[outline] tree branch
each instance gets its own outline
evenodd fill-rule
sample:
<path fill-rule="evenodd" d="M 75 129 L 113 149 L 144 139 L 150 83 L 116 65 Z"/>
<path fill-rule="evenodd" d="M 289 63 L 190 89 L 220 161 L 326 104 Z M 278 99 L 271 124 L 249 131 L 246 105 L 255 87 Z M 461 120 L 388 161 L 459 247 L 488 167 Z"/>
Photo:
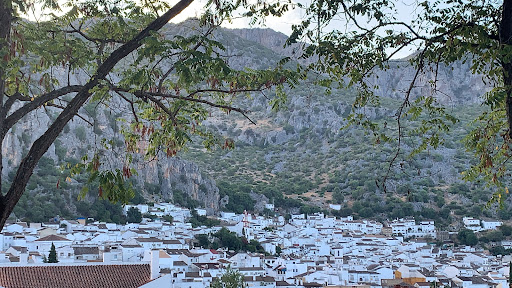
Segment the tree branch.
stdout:
<path fill-rule="evenodd" d="M 17 98 L 12 101 L 19 99 L 25 101 L 29 101 L 29 102 L 6 117 L 4 122 L 3 131 L 0 131 L 0 136 L 4 136 L 7 132 L 16 123 L 23 117 L 37 108 L 46 103 L 57 98 L 70 93 L 76 93 L 82 90 L 85 87 L 81 85 L 72 85 L 57 89 L 50 92 L 34 98 L 33 100 L 25 96 L 17 95 Z"/>
<path fill-rule="evenodd" d="M 83 37 L 85 39 L 91 42 L 106 44 L 109 43 L 115 43 L 122 44 L 126 43 L 126 41 L 118 40 L 119 39 L 108 38 L 104 39 L 91 37 L 84 33 L 81 29 L 83 23 L 80 23 L 80 26 L 77 28 L 75 28 L 72 23 L 70 26 L 73 30 L 60 30 L 63 32 L 73 34 L 71 33 L 76 33 Z"/>
<path fill-rule="evenodd" d="M 158 88 L 158 92 L 162 92 L 163 82 L 164 84 L 165 79 L 167 79 L 172 72 L 175 68 L 175 67 L 174 63 L 164 74 L 160 80 L 159 79 Z M 212 33 L 214 29 L 214 27 L 218 27 L 216 26 L 210 26 L 203 36 L 205 37 Z M 205 41 L 201 40 L 192 48 L 193 51 L 197 50 L 204 42 Z M 182 61 L 186 59 L 186 57 L 182 57 L 176 62 L 181 61 Z"/>
<path fill-rule="evenodd" d="M 81 119 L 85 122 L 92 126 L 94 126 L 95 125 L 83 116 L 78 113 L 74 115 L 78 117 Z M 47 103 L 46 106 L 58 108 L 63 110 L 67 107 L 64 106 L 52 103 Z"/>
<path fill-rule="evenodd" d="M 235 93 L 254 92 L 260 92 L 262 89 L 241 89 L 233 90 L 211 89 L 200 89 L 195 91 L 191 93 L 187 96 L 182 96 L 162 93 L 156 92 L 142 92 L 144 91 L 131 92 L 127 89 L 116 87 L 112 87 L 111 89 L 116 92 L 126 92 L 131 93 L 137 97 L 143 99 L 148 99 L 158 105 L 164 112 L 172 117 L 176 116 L 156 97 L 167 99 L 171 98 L 172 99 L 183 100 L 191 102 L 201 103 L 213 107 L 223 109 L 230 111 L 234 111 L 241 114 L 253 124 L 257 124 L 246 115 L 250 112 L 241 108 L 235 107 L 228 105 L 219 104 L 203 99 L 193 98 L 194 95 L 201 93 L 213 92 L 231 94 Z"/>
<path fill-rule="evenodd" d="M 419 38 L 424 40 L 428 39 L 424 36 L 419 35 L 410 25 L 404 22 L 400 21 L 384 22 L 379 24 L 375 26 L 371 29 L 368 29 L 360 25 L 359 23 L 351 13 L 345 3 L 345 2 L 341 1 L 342 6 L 346 15 L 348 15 L 349 19 L 353 21 L 357 28 L 366 32 L 363 34 L 372 33 L 381 28 L 388 26 L 404 26 L 408 30 L 415 35 L 416 38 Z"/>
<path fill-rule="evenodd" d="M 0 59 L 6 59 L 8 62 L 10 49 L 9 49 L 11 40 L 10 38 L 11 34 L 12 22 L 14 18 L 14 13 L 12 5 L 12 1 L 3 0 L 0 3 Z M 4 106 L 3 105 L 4 101 L 4 94 L 6 86 L 6 74 L 5 74 L 7 66 L 5 65 L 0 65 L 0 105 Z M 6 205 L 5 199 L 2 195 L 2 177 L 3 171 L 2 150 L 3 136 L 0 139 L 0 210 L 4 209 Z M 2 117 L 0 117 L 0 131 L 2 131 L 4 126 L 4 120 L 5 114 L 3 114 L 4 110 L 2 108 Z M 4 226 L 0 226 L 0 230 Z"/>
<path fill-rule="evenodd" d="M 16 93 L 10 96 L 6 94 L 4 95 L 8 97 L 0 111 L 0 119 L 5 119 L 8 112 L 11 108 L 15 101 L 21 98 L 23 96 L 18 92 L 16 92 Z"/>
<path fill-rule="evenodd" d="M 134 116 L 136 122 L 140 122 L 139 121 L 136 111 L 135 112 L 134 102 L 126 97 L 119 91 L 115 91 L 115 93 L 121 97 L 124 100 L 130 104 L 131 111 L 133 116 Z"/>
<path fill-rule="evenodd" d="M 396 153 L 394 155 L 389 164 L 385 175 L 382 180 L 384 193 L 386 191 L 386 182 L 390 174 L 393 165 L 399 155 L 401 150 L 402 130 L 401 118 L 403 113 L 403 110 L 409 105 L 410 95 L 415 85 L 417 79 L 423 67 L 423 61 L 424 53 L 422 52 L 419 56 L 420 60 L 414 76 L 410 83 L 410 84 L 405 94 L 404 100 L 397 111 L 395 115 L 397 120 L 398 130 L 398 141 Z"/>

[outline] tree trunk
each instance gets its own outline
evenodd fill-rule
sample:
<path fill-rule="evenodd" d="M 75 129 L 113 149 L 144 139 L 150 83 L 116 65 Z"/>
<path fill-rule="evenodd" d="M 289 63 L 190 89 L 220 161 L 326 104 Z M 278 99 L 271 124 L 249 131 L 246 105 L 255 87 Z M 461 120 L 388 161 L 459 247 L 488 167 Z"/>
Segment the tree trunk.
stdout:
<path fill-rule="evenodd" d="M 0 0 L 0 51 L 5 51 L 6 54 L 0 56 L 0 61 L 6 58 L 9 52 L 10 34 L 12 18 L 11 0 Z M 0 105 L 3 106 L 4 99 L 5 83 L 5 71 L 0 64 Z"/>
<path fill-rule="evenodd" d="M 502 57 L 503 76 L 504 86 L 506 93 L 506 107 L 508 130 L 508 135 L 511 140 L 512 138 L 512 62 L 509 57 Z M 503 0 L 502 16 L 499 29 L 499 38 L 501 46 L 507 46 L 512 45 L 512 0 Z"/>
<path fill-rule="evenodd" d="M 4 226 L 6 221 L 24 192 L 26 186 L 39 160 L 46 152 L 67 124 L 91 96 L 91 89 L 95 87 L 100 81 L 106 77 L 118 62 L 142 45 L 142 40 L 148 36 L 153 31 L 157 31 L 160 29 L 173 18 L 180 13 L 194 1 L 192 0 L 181 0 L 164 14 L 153 21 L 147 27 L 131 40 L 114 51 L 98 68 L 96 72 L 82 89 L 71 101 L 52 124 L 41 137 L 36 140 L 25 157 L 22 160 L 17 170 L 16 174 L 6 195 L 0 200 L 0 231 Z"/>
<path fill-rule="evenodd" d="M 11 0 L 0 0 L 0 51 L 4 51 L 5 54 L 0 55 L 0 61 L 6 61 L 9 54 L 10 40 L 10 35 L 12 20 L 12 4 Z M 5 118 L 8 111 L 4 108 L 5 77 L 5 71 L 2 67 L 4 66 L 0 64 L 0 131 L 3 131 L 3 127 Z M 5 200 L 2 191 L 3 154 L 2 156 L 4 135 L 2 133 L 2 137 L 0 137 L 0 211 L 4 211 L 5 205 Z M 0 226 L 0 232 L 3 226 L 4 225 Z"/>

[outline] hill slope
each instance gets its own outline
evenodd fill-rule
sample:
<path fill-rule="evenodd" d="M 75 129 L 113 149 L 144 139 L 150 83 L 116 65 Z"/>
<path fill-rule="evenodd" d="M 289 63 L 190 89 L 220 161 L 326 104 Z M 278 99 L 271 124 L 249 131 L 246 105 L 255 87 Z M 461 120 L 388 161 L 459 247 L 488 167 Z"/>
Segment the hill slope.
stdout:
<path fill-rule="evenodd" d="M 247 210 L 263 211 L 263 203 L 273 201 L 284 213 L 325 209 L 329 203 L 339 203 L 343 206 L 338 215 L 354 214 L 361 217 L 390 218 L 418 215 L 427 218 L 434 218 L 447 227 L 451 222 L 450 215 L 495 216 L 495 211 L 480 209 L 491 193 L 479 185 L 471 183 L 462 183 L 459 179 L 460 172 L 467 168 L 473 158 L 465 153 L 460 141 L 467 131 L 467 124 L 482 108 L 476 105 L 487 88 L 482 83 L 480 77 L 469 73 L 468 65 L 457 65 L 453 67 L 441 67 L 440 82 L 445 95 L 442 99 L 461 120 L 446 138 L 445 145 L 438 150 L 422 153 L 413 159 L 397 163 L 388 182 L 389 191 L 385 194 L 377 184 L 387 170 L 395 150 L 394 144 L 374 144 L 366 132 L 356 127 L 340 130 L 345 124 L 344 118 L 350 113 L 354 91 L 336 90 L 328 96 L 322 88 L 305 83 L 288 92 L 288 102 L 285 109 L 275 113 L 267 105 L 265 95 L 257 94 L 236 104 L 252 111 L 250 117 L 258 124 L 254 125 L 239 115 L 223 115 L 215 113 L 205 124 L 212 129 L 236 140 L 236 149 L 228 151 L 222 150 L 206 154 L 200 146 L 192 145 L 190 151 L 170 160 L 164 157 L 154 162 L 140 162 L 139 173 L 133 183 L 139 192 L 135 202 L 170 200 L 182 205 L 207 207 L 212 214 L 220 209 L 240 212 Z M 42 221 L 59 214 L 63 216 L 86 216 L 104 220 L 121 221 L 120 207 L 96 200 L 93 190 L 86 201 L 76 201 L 76 195 L 85 182 L 84 176 L 66 182 L 66 172 L 55 168 L 61 164 L 77 162 L 87 151 L 101 150 L 100 138 L 115 139 L 116 147 L 121 152 L 125 147 L 119 132 L 121 124 L 116 119 L 125 117 L 126 111 L 101 108 L 90 102 L 83 111 L 95 122 L 92 128 L 79 119 L 70 124 L 45 156 L 29 185 L 27 195 L 23 197 L 15 211 L 18 217 L 25 217 L 32 221 Z M 301 47 L 282 48 L 287 36 L 268 29 L 220 29 L 213 36 L 225 45 L 229 63 L 236 67 L 268 68 L 285 56 L 295 56 Z M 374 81 L 380 87 L 375 91 L 385 97 L 380 107 L 368 107 L 366 113 L 376 121 L 388 121 L 394 115 L 400 92 L 406 86 L 411 69 L 404 61 L 396 61 L 392 70 L 379 72 Z M 4 151 L 4 167 L 14 167 L 20 160 L 22 153 L 35 138 L 39 132 L 56 114 L 49 108 L 33 114 L 17 126 L 8 138 L 9 148 Z M 187 33 L 195 25 L 192 20 L 179 25 L 169 25 L 164 32 L 168 35 Z M 428 81 L 433 75 L 424 75 L 422 79 L 423 87 L 417 88 L 416 93 L 429 88 Z M 405 153 L 417 140 L 414 136 L 405 139 Z M 507 211 L 500 211 L 499 216 L 505 219 L 511 218 Z M 109 156 L 114 162 L 118 160 L 115 153 Z M 416 125 L 410 122 L 409 131 Z"/>

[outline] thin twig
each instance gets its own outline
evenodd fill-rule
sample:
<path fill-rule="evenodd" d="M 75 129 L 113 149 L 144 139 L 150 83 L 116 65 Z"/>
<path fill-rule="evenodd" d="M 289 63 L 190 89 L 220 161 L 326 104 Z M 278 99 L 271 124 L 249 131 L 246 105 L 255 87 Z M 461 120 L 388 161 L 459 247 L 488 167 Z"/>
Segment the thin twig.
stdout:
<path fill-rule="evenodd" d="M 417 79 L 419 75 L 423 68 L 423 61 L 424 53 L 422 52 L 419 56 L 419 62 L 414 76 L 406 92 L 404 100 L 397 111 L 395 115 L 397 119 L 398 131 L 398 142 L 396 152 L 390 162 L 386 173 L 382 180 L 382 184 L 384 192 L 387 192 L 386 187 L 386 182 L 390 174 L 392 168 L 401 151 L 402 132 L 401 117 L 405 108 L 409 105 L 410 95 Z"/>
<path fill-rule="evenodd" d="M 118 87 L 111 87 L 111 90 L 118 92 L 126 92 L 131 93 L 135 96 L 142 99 L 148 99 L 156 104 L 167 114 L 172 117 L 175 115 L 156 97 L 160 97 L 166 99 L 176 99 L 205 104 L 209 106 L 239 113 L 247 119 L 253 124 L 256 125 L 254 121 L 247 116 L 248 111 L 241 108 L 228 105 L 219 104 L 206 100 L 192 97 L 199 93 L 213 92 L 231 94 L 235 93 L 252 92 L 261 92 L 261 89 L 239 89 L 233 90 L 211 89 L 200 89 L 195 91 L 191 93 L 187 96 L 182 96 L 170 94 L 161 93 L 157 92 L 145 92 L 141 91 L 131 92 L 127 89 L 122 88 Z"/>
<path fill-rule="evenodd" d="M 192 51 L 196 51 L 204 42 L 204 40 L 207 36 L 211 34 L 218 25 L 214 25 L 209 27 L 207 31 L 203 34 L 203 39 L 197 43 L 192 47 Z M 157 92 L 162 92 L 163 83 L 169 76 L 175 68 L 175 64 L 173 64 L 164 74 L 160 80 L 159 79 L 158 88 Z M 180 61 L 184 61 L 188 57 L 180 57 L 175 63 Z M 172 57 L 176 54 L 171 54 Z M 153 69 L 156 68 L 156 64 L 153 68 Z M 160 59 L 163 60 L 164 58 Z"/>
<path fill-rule="evenodd" d="M 61 109 L 65 109 L 65 106 L 63 106 L 53 103 L 48 103 L 44 105 L 47 106 Z M 78 117 L 87 123 L 91 126 L 93 126 L 95 125 L 84 117 L 77 113 L 74 115 Z"/>
<path fill-rule="evenodd" d="M 139 121 L 137 114 L 135 110 L 134 103 L 133 101 L 127 98 L 119 91 L 113 91 L 117 94 L 123 99 L 130 104 L 131 110 L 132 113 L 134 117 L 136 122 L 140 122 Z"/>
<path fill-rule="evenodd" d="M 80 28 L 75 28 L 72 23 L 71 25 L 70 23 L 71 30 L 61 30 L 62 32 L 72 34 L 74 33 L 78 34 L 88 41 L 98 43 L 105 43 L 103 44 L 109 43 L 113 43 L 124 44 L 127 42 L 122 40 L 110 38 L 102 39 L 104 38 L 97 38 L 91 37 L 84 33 L 81 29 L 83 23 L 81 23 L 79 27 Z M 56 32 L 58 31 L 54 31 L 52 32 Z"/>

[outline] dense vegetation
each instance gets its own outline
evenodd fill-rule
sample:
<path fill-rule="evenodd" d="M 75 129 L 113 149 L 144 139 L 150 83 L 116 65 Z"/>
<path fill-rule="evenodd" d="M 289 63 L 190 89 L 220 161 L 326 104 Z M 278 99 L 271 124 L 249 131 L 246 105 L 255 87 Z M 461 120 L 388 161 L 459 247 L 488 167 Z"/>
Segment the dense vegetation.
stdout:
<path fill-rule="evenodd" d="M 209 218 L 205 216 L 198 215 L 196 211 L 192 209 L 191 216 L 187 221 L 195 228 L 201 226 L 212 227 L 220 224 L 220 220 Z"/>
<path fill-rule="evenodd" d="M 78 217 L 92 218 L 96 220 L 117 223 L 126 223 L 126 218 L 122 211 L 122 206 L 118 203 L 111 203 L 110 201 L 96 198 L 98 187 L 97 182 L 89 183 L 87 180 L 87 175 L 78 175 L 71 180 L 70 176 L 70 168 L 80 160 L 66 156 L 66 149 L 59 145 L 60 141 L 57 141 L 55 150 L 58 157 L 58 162 L 48 157 L 41 158 L 36 169 L 27 186 L 27 191 L 21 198 L 14 210 L 15 216 L 19 219 L 30 222 L 46 222 L 57 217 L 68 219 L 72 219 Z M 84 199 L 80 200 L 78 196 L 80 191 L 83 187 L 87 187 L 89 192 Z M 136 196 L 131 200 L 137 204 L 145 201 L 138 192 Z M 6 180 L 7 182 L 12 181 L 14 171 L 10 171 Z"/>
<path fill-rule="evenodd" d="M 512 249 L 505 249 L 502 245 L 502 241 L 508 239 L 512 236 L 512 227 L 507 225 L 502 225 L 496 230 L 492 230 L 481 232 L 476 233 L 471 230 L 467 229 L 463 229 L 457 233 L 457 244 L 462 245 L 473 246 L 478 245 L 483 247 L 489 250 L 494 256 L 499 255 L 507 255 L 512 254 Z"/>
<path fill-rule="evenodd" d="M 351 96 L 347 91 L 333 94 L 310 112 L 304 111 L 298 104 L 305 96 L 301 91 L 290 91 L 288 108 L 278 113 L 269 113 L 265 110 L 258 110 L 257 100 L 249 104 L 255 112 L 251 116 L 254 120 L 269 123 L 267 127 L 251 127 L 231 119 L 232 124 L 209 125 L 217 132 L 238 140 L 234 150 L 218 150 L 206 154 L 197 146 L 193 146 L 183 157 L 199 164 L 204 172 L 217 181 L 221 198 L 228 196 L 229 200 L 224 210 L 238 213 L 257 210 L 262 212 L 261 207 L 255 207 L 254 194 L 263 195 L 285 214 L 290 213 L 323 211 L 338 216 L 352 216 L 382 220 L 414 216 L 418 219 L 434 219 L 439 227 L 447 227 L 454 220 L 450 212 L 454 212 L 455 217 L 470 216 L 476 217 L 487 216 L 508 220 L 511 216 L 509 209 L 482 209 L 491 194 L 489 189 L 477 183 L 464 183 L 458 178 L 473 160 L 463 149 L 461 142 L 472 116 L 481 111 L 479 106 L 467 106 L 461 114 L 455 113 L 461 120 L 452 134 L 447 135 L 443 146 L 439 149 L 421 153 L 403 163 L 401 169 L 394 170 L 389 181 L 392 188 L 385 194 L 377 185 L 387 167 L 394 151 L 392 145 L 379 145 L 366 141 L 367 135 L 361 130 L 354 128 L 343 130 L 333 124 L 326 123 L 319 115 L 323 113 L 335 113 L 341 118 L 346 104 Z M 55 144 L 58 161 L 44 156 L 27 188 L 28 194 L 23 196 L 15 211 L 18 218 L 34 221 L 45 221 L 58 215 L 65 217 L 83 216 L 105 221 L 122 223 L 126 220 L 121 211 L 121 206 L 91 197 L 97 190 L 89 183 L 91 196 L 82 201 L 77 201 L 78 190 L 88 181 L 86 175 L 74 177 L 72 181 L 66 180 L 69 171 L 63 163 L 76 163 L 58 140 Z M 132 202 L 136 204 L 145 202 L 143 195 L 155 201 L 161 193 L 158 183 L 134 183 L 137 193 Z M 188 194 L 175 190 L 171 199 L 160 198 L 188 208 L 198 207 L 199 203 Z M 286 142 L 276 143 L 267 132 L 282 129 L 286 132 Z M 320 100 L 322 91 L 310 89 L 307 99 L 312 103 Z M 303 117 L 306 126 L 300 129 L 288 123 L 292 118 Z M 393 100 L 384 101 L 376 114 L 383 115 L 387 105 L 393 105 Z M 75 137 L 83 137 L 80 127 L 66 131 Z M 341 211 L 325 209 L 328 203 L 341 204 Z M 107 122 L 113 130 L 118 128 L 115 119 Z M 316 120 L 307 120 L 315 115 L 320 118 Z M 201 220 L 193 225 L 204 225 Z M 411 135 L 409 144 L 415 140 Z M 250 134 L 250 139 L 241 137 Z M 321 127 L 313 126 L 320 123 Z"/>
<path fill-rule="evenodd" d="M 418 219 L 433 219 L 439 227 L 448 228 L 452 221 L 463 216 L 492 217 L 508 220 L 511 216 L 509 209 L 483 208 L 489 200 L 493 190 L 480 183 L 462 182 L 460 175 L 475 161 L 463 148 L 463 137 L 471 127 L 470 119 L 483 110 L 479 105 L 466 105 L 463 110 L 453 109 L 453 114 L 460 119 L 439 149 L 425 151 L 401 163 L 398 169 L 393 169 L 388 182 L 388 190 L 385 194 L 378 182 L 383 178 L 395 151 L 392 144 L 377 144 L 368 141 L 369 135 L 356 127 L 340 130 L 341 126 L 328 123 L 331 119 L 320 116 L 335 114 L 341 120 L 352 93 L 337 90 L 326 99 L 321 88 L 301 87 L 289 93 L 293 98 L 287 103 L 288 107 L 279 113 L 270 113 L 256 110 L 252 115 L 253 119 L 265 123 L 253 127 L 236 123 L 215 125 L 217 131 L 239 140 L 235 149 L 231 151 L 218 150 L 209 154 L 202 153 L 199 149 L 191 149 L 185 158 L 197 163 L 216 180 L 222 197 L 229 196 L 229 201 L 224 210 L 241 213 L 245 210 L 253 211 L 256 202 L 251 195 L 261 194 L 283 212 L 312 212 L 326 209 L 327 203 L 341 204 L 341 211 L 329 211 L 336 216 L 354 215 L 358 217 L 382 220 L 414 216 Z M 412 132 L 418 127 L 411 124 L 406 130 L 405 148 L 402 154 L 405 159 L 418 137 Z M 393 99 L 383 99 L 381 107 L 375 109 L 375 119 L 379 120 L 395 103 Z M 285 136 L 270 133 L 281 130 L 287 131 Z M 310 104 L 307 109 L 303 106 L 305 101 Z M 277 137 L 286 137 L 286 141 L 280 141 Z M 252 107 L 259 107 L 251 102 Z M 303 94 L 309 89 L 308 95 Z"/>
<path fill-rule="evenodd" d="M 223 248 L 227 248 L 228 250 L 252 252 L 265 253 L 264 249 L 258 241 L 253 239 L 249 241 L 244 237 L 239 237 L 234 233 L 223 227 L 217 232 L 210 235 L 200 234 L 195 236 L 198 246 L 205 248 L 210 248 L 214 249 Z"/>
<path fill-rule="evenodd" d="M 472 126 L 471 120 L 485 109 L 478 105 L 456 104 L 450 111 L 460 120 L 444 138 L 444 142 L 435 150 L 428 150 L 407 159 L 408 154 L 421 138 L 415 130 L 421 126 L 412 122 L 405 128 L 400 158 L 405 160 L 392 169 L 388 182 L 388 191 L 384 192 L 380 183 L 395 152 L 395 143 L 373 143 L 369 134 L 358 127 L 339 130 L 346 124 L 343 119 L 350 114 L 354 91 L 333 89 L 326 97 L 325 88 L 302 83 L 297 89 L 287 91 L 288 99 L 281 111 L 275 112 L 267 108 L 264 96 L 258 95 L 239 103 L 253 112 L 248 116 L 258 124 L 252 126 L 245 118 L 235 115 L 213 115 L 214 120 L 206 124 L 209 130 L 235 140 L 234 150 L 219 149 L 205 154 L 203 147 L 197 143 L 179 157 L 197 163 L 205 174 L 217 181 L 221 199 L 229 199 L 223 210 L 241 213 L 245 210 L 264 213 L 257 195 L 263 195 L 265 200 L 276 205 L 280 214 L 324 212 L 343 217 L 350 215 L 381 220 L 414 216 L 418 219 L 433 219 L 439 227 L 448 228 L 452 222 L 463 216 L 479 217 L 484 216 L 508 220 L 512 215 L 510 209 L 482 209 L 494 191 L 479 183 L 460 181 L 462 172 L 477 160 L 466 152 L 462 142 Z M 123 150 L 124 142 L 118 132 L 120 124 L 116 120 L 122 115 L 98 109 L 92 102 L 84 108 L 93 119 L 94 128 L 70 125 L 63 132 L 64 137 L 88 143 L 71 151 L 65 139 L 58 138 L 55 144 L 55 158 L 43 157 L 27 188 L 28 195 L 24 195 L 15 211 L 17 217 L 31 221 L 46 221 L 56 215 L 67 217 L 81 216 L 122 223 L 126 220 L 121 213 L 121 206 L 94 199 L 98 189 L 90 184 L 89 195 L 82 201 L 77 201 L 78 192 L 86 183 L 87 175 L 78 175 L 70 182 L 65 180 L 70 171 L 60 163 L 78 163 L 78 156 L 96 148 L 90 145 L 91 131 L 112 138 L 113 146 Z M 221 30 L 219 38 L 234 51 L 252 51 L 253 58 L 244 59 L 244 66 L 262 68 L 278 60 L 280 56 L 257 43 L 237 38 L 227 30 Z M 172 197 L 163 197 L 160 183 L 139 182 L 133 181 L 136 193 L 132 203 L 167 201 L 190 208 L 200 205 L 196 199 L 180 190 L 171 191 Z M 384 123 L 398 101 L 383 97 L 379 107 L 369 107 L 374 121 Z M 24 150 L 31 144 L 30 135 L 22 131 L 17 134 Z M 202 218 L 193 217 L 191 221 L 196 225 L 212 225 Z M 339 211 L 327 209 L 329 203 L 342 205 Z M 392 130 L 394 123 L 387 123 Z"/>

